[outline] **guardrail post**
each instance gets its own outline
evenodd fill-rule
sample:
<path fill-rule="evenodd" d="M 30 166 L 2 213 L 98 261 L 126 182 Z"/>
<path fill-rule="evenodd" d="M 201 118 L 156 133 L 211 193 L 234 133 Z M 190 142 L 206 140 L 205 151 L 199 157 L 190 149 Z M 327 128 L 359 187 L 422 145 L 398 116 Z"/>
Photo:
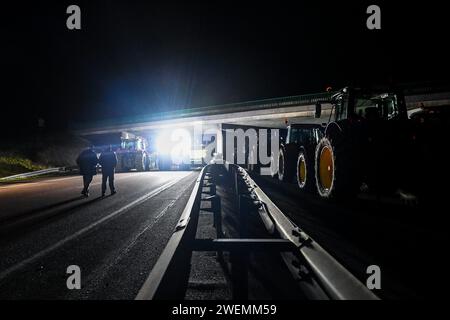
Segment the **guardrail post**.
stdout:
<path fill-rule="evenodd" d="M 233 300 L 248 300 L 248 266 L 247 255 L 245 250 L 241 250 L 233 249 L 230 253 L 231 270 L 232 288 L 232 294 Z"/>
<path fill-rule="evenodd" d="M 213 199 L 213 208 L 214 226 L 216 230 L 216 235 L 217 239 L 222 238 L 223 238 L 222 226 L 221 207 L 221 197 L 216 195 Z"/>
<path fill-rule="evenodd" d="M 248 252 L 242 249 L 232 249 L 230 252 L 231 274 L 232 288 L 232 295 L 234 300 L 248 300 Z M 239 179 L 239 171 L 238 166 L 234 165 L 230 171 L 232 175 L 234 191 L 237 203 L 238 223 L 238 231 L 241 237 L 243 237 L 245 233 L 245 214 L 247 209 L 246 202 L 247 199 L 240 194 Z"/>
<path fill-rule="evenodd" d="M 249 209 L 248 202 L 248 198 L 244 195 L 239 195 L 238 210 L 239 231 L 239 233 L 241 238 L 245 238 L 247 233 L 247 228 L 246 217 Z"/>
<path fill-rule="evenodd" d="M 234 186 L 236 197 L 239 198 L 239 186 L 238 175 L 238 171 L 236 167 L 235 166 L 233 170 L 234 180 Z"/>
<path fill-rule="evenodd" d="M 213 200 L 213 210 L 214 226 L 216 230 L 216 238 L 219 239 L 224 237 L 222 226 L 222 219 L 221 212 L 222 214 L 221 207 L 221 200 L 220 196 L 216 195 L 215 196 Z M 217 259 L 220 261 L 224 261 L 223 254 L 222 250 L 218 250 L 217 253 Z"/>

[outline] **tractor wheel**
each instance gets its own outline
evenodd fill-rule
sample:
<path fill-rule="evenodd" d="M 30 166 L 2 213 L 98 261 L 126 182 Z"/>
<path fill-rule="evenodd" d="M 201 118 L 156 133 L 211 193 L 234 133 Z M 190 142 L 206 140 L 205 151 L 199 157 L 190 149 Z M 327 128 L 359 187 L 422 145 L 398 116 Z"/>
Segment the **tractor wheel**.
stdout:
<path fill-rule="evenodd" d="M 315 175 L 317 191 L 320 197 L 325 198 L 344 198 L 353 196 L 357 193 L 360 186 L 359 171 L 359 164 L 349 147 L 342 143 L 338 146 L 333 144 L 332 140 L 325 136 L 317 145 L 315 157 Z"/>
<path fill-rule="evenodd" d="M 123 172 L 123 167 L 122 158 L 120 154 L 117 154 L 117 161 L 118 159 L 117 164 L 115 170 L 115 172 Z"/>
<path fill-rule="evenodd" d="M 146 171 L 150 171 L 150 159 L 148 155 L 144 155 L 144 161 L 143 159 L 144 166 L 144 170 Z"/>
<path fill-rule="evenodd" d="M 135 162 L 135 167 L 137 171 L 141 172 L 145 170 L 145 163 L 146 159 L 145 155 L 136 155 Z"/>
<path fill-rule="evenodd" d="M 285 182 L 289 182 L 292 180 L 293 174 L 292 166 L 288 163 L 285 152 L 281 148 L 280 150 L 278 160 L 278 179 L 281 181 Z"/>
<path fill-rule="evenodd" d="M 270 166 L 270 174 L 272 178 L 277 178 L 278 176 L 278 164 L 277 166 L 278 159 L 275 159 L 274 155 L 272 153 L 271 157 Z"/>
<path fill-rule="evenodd" d="M 124 173 L 129 171 L 130 169 L 123 164 L 123 162 L 119 162 L 116 168 L 116 172 L 120 172 Z"/>
<path fill-rule="evenodd" d="M 300 190 L 304 192 L 309 192 L 313 190 L 315 185 L 314 180 L 315 180 L 314 167 L 313 162 L 309 158 L 304 150 L 300 151 L 297 159 L 296 178 L 297 183 Z"/>

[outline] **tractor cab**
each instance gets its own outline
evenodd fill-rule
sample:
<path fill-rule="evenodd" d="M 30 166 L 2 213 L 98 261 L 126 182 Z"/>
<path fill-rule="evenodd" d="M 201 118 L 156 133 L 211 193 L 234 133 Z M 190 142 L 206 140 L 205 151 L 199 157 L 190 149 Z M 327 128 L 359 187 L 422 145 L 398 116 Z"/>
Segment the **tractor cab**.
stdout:
<path fill-rule="evenodd" d="M 404 97 L 402 93 L 390 88 L 376 88 L 366 89 L 347 87 L 334 94 L 328 102 L 332 106 L 324 137 L 317 146 L 315 159 L 317 190 L 320 196 L 326 198 L 357 193 L 362 184 L 378 189 L 390 190 L 401 184 L 405 185 L 406 167 L 414 142 L 412 128 L 409 121 Z M 316 114 L 322 108 L 318 106 L 316 110 Z M 392 185 L 388 186 L 386 181 L 391 181 Z"/>
<path fill-rule="evenodd" d="M 340 122 L 345 120 L 366 122 L 367 121 L 390 120 L 406 120 L 408 116 L 403 94 L 394 90 L 380 90 L 374 89 L 370 90 L 364 89 L 347 87 L 334 94 L 329 102 L 332 106 L 330 117 L 328 122 Z M 321 114 L 321 103 L 316 104 L 316 118 L 320 118 Z"/>
<path fill-rule="evenodd" d="M 296 145 L 297 147 L 304 146 L 304 147 L 315 146 L 319 142 L 323 135 L 323 129 L 321 125 L 315 124 L 293 124 L 289 126 L 288 125 L 288 129 L 286 137 L 284 139 L 282 144 L 287 145 Z"/>
<path fill-rule="evenodd" d="M 146 145 L 145 141 L 141 138 L 137 137 L 138 138 L 122 138 L 120 149 L 122 150 L 129 151 L 141 151 L 146 150 Z"/>
<path fill-rule="evenodd" d="M 151 155 L 148 151 L 147 141 L 145 138 L 133 135 L 126 133 L 124 133 L 121 138 L 120 148 L 116 151 L 118 159 L 117 171 L 127 171 L 131 170 L 144 171 L 148 171 L 155 167 L 154 160 Z"/>

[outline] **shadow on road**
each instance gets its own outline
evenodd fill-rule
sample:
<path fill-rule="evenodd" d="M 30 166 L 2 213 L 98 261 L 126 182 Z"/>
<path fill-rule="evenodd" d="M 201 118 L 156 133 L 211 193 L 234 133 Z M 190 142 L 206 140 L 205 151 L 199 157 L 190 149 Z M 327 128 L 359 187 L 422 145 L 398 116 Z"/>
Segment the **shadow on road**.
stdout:
<path fill-rule="evenodd" d="M 38 208 L 20 214 L 0 221 L 0 235 L 12 235 L 13 230 L 15 235 L 22 234 L 44 222 L 55 219 L 59 219 L 62 217 L 73 213 L 79 209 L 86 207 L 94 203 L 107 198 L 108 197 L 99 197 L 88 200 L 69 207 L 64 207 L 69 204 L 77 202 L 87 198 L 83 196 L 79 196 L 65 200 Z M 65 208 L 58 209 L 59 207 L 63 207 Z"/>

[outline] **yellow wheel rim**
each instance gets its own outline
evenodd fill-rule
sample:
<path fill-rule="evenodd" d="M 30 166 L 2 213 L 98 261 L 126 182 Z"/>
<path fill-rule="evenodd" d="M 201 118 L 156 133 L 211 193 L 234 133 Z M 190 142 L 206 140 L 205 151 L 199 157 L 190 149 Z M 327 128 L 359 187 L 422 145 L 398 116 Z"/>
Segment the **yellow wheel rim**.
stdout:
<path fill-rule="evenodd" d="M 333 180 L 334 168 L 333 158 L 331 149 L 328 147 L 324 147 L 321 152 L 320 156 L 319 169 L 319 175 L 320 181 L 322 188 L 328 190 L 331 188 Z"/>
<path fill-rule="evenodd" d="M 305 184 L 306 180 L 306 164 L 304 158 L 300 158 L 299 160 L 298 169 L 298 178 L 299 184 L 301 187 Z"/>

